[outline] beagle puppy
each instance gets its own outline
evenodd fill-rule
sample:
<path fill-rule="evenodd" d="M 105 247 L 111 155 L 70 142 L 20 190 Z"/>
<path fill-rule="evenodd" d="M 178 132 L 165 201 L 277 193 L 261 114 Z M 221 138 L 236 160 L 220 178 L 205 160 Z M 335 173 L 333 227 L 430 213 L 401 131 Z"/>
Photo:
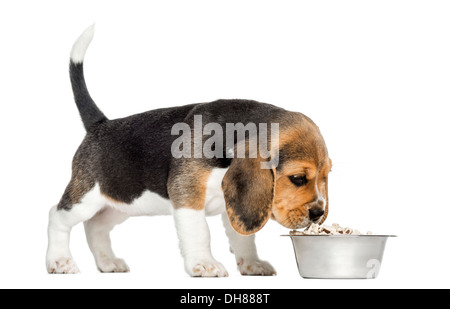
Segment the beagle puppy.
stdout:
<path fill-rule="evenodd" d="M 152 215 L 173 215 L 186 272 L 192 276 L 228 276 L 225 267 L 213 257 L 210 247 L 210 236 L 206 216 L 221 214 L 231 250 L 235 255 L 238 268 L 242 275 L 275 275 L 275 269 L 267 262 L 260 259 L 256 250 L 254 233 L 261 229 L 270 217 L 289 229 L 303 228 L 313 223 L 321 223 L 326 219 L 328 211 L 328 174 L 332 168 L 324 140 L 313 121 L 301 113 L 291 112 L 275 106 L 248 100 L 223 100 L 154 110 L 111 121 L 101 112 L 88 93 L 83 74 L 84 55 L 93 37 L 94 30 L 92 25 L 76 41 L 71 51 L 70 76 L 75 100 L 87 134 L 73 157 L 72 177 L 58 204 L 51 209 L 49 215 L 46 267 L 49 273 L 78 273 L 79 269 L 73 259 L 69 247 L 70 230 L 75 225 L 83 221 L 90 249 L 101 272 L 128 272 L 129 268 L 124 260 L 116 257 L 111 247 L 110 230 L 131 216 Z M 174 125 L 181 122 L 195 128 L 195 118 L 201 116 L 203 123 L 214 123 L 225 129 L 229 123 L 240 124 L 278 124 L 278 135 L 269 137 L 269 150 L 272 159 L 250 149 L 250 134 L 242 135 L 230 146 L 217 143 L 211 146 L 216 156 L 173 156 L 173 145 L 178 137 L 172 133 Z M 244 145 L 244 156 L 232 156 L 240 145 Z M 195 135 L 184 149 L 195 148 Z M 204 145 L 208 136 L 200 136 L 200 146 Z M 262 164 L 271 161 L 270 167 L 262 168 Z"/>

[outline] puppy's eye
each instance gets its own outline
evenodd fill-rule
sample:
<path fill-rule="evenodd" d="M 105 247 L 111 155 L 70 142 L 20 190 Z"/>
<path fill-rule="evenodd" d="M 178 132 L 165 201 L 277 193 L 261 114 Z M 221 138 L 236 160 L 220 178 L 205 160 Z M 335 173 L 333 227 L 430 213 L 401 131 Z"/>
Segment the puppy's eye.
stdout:
<path fill-rule="evenodd" d="M 293 176 L 289 176 L 290 181 L 295 185 L 299 187 L 306 185 L 306 184 L 308 181 L 305 175 L 291 175 Z"/>

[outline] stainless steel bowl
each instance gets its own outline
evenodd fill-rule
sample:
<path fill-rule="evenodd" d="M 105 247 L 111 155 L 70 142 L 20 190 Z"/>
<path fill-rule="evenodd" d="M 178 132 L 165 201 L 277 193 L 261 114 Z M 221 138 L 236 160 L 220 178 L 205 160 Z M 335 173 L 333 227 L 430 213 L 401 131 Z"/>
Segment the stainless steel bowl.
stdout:
<path fill-rule="evenodd" d="M 300 275 L 304 278 L 376 278 L 380 269 L 386 242 L 389 237 L 396 237 L 391 235 L 287 235 L 285 236 L 290 236 L 293 244 L 298 268 Z"/>

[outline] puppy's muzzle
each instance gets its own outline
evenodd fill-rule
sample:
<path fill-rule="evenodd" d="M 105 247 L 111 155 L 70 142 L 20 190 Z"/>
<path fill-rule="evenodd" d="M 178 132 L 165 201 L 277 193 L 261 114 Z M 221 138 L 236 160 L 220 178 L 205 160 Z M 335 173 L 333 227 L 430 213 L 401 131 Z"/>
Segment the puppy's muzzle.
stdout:
<path fill-rule="evenodd" d="M 311 208 L 309 211 L 309 216 L 312 221 L 316 221 L 319 220 L 322 215 L 323 215 L 325 211 L 321 208 Z"/>
<path fill-rule="evenodd" d="M 309 217 L 311 221 L 316 222 L 323 216 L 325 212 L 324 208 L 325 204 L 324 200 L 320 198 L 319 198 L 314 201 L 315 202 L 310 203 L 309 212 Z"/>

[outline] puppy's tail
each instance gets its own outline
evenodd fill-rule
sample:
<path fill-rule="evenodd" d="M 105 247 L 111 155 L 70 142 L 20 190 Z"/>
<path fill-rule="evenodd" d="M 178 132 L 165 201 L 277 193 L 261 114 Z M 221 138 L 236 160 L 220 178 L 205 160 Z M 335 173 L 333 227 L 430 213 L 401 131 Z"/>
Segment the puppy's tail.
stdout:
<path fill-rule="evenodd" d="M 85 128 L 88 132 L 94 129 L 98 125 L 108 120 L 107 118 L 97 106 L 91 97 L 89 93 L 85 82 L 83 70 L 83 62 L 86 51 L 94 36 L 94 25 L 92 25 L 83 32 L 73 45 L 70 58 L 70 78 L 74 95 L 74 98 L 82 120 Z"/>

